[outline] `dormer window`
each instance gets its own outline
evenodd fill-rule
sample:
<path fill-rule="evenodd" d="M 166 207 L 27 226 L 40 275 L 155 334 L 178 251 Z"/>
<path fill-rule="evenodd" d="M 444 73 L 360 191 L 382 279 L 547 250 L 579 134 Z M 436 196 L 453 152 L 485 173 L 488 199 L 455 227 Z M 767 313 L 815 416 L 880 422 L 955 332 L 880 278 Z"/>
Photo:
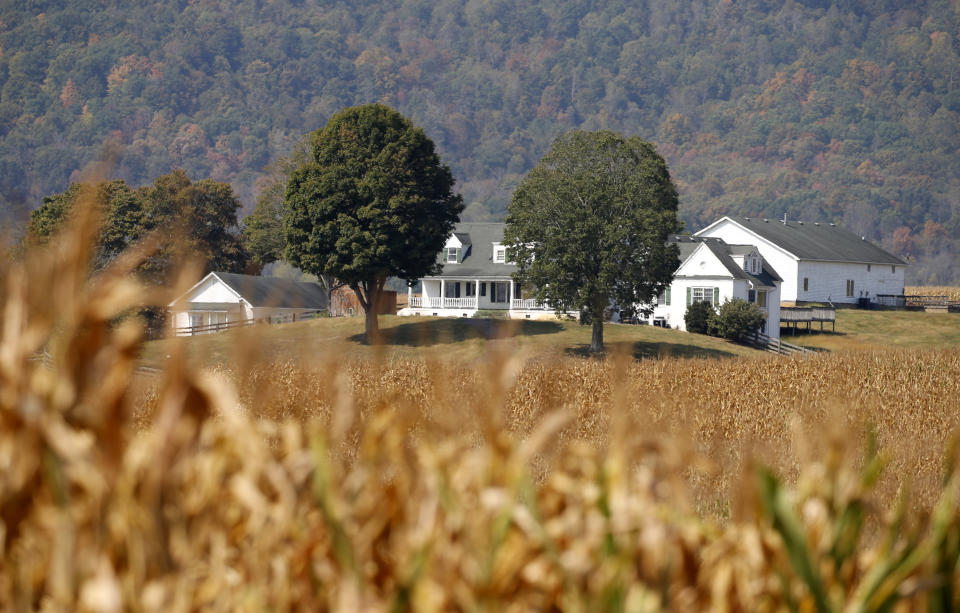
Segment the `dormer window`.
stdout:
<path fill-rule="evenodd" d="M 446 263 L 460 263 L 460 248 L 456 247 L 446 247 Z"/>
<path fill-rule="evenodd" d="M 498 245 L 494 244 L 493 261 L 496 263 L 506 263 L 506 246 Z"/>

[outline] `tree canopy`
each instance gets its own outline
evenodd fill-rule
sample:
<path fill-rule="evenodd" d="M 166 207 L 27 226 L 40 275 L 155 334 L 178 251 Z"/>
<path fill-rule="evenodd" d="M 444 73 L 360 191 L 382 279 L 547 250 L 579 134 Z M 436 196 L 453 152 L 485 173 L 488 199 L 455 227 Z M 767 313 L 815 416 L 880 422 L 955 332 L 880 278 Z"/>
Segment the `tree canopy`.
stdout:
<path fill-rule="evenodd" d="M 794 0 L 627 2 L 620 0 L 410 2 L 263 0 L 205 0 L 201 2 L 74 0 L 70 2 L 4 2 L 0 12 L 0 225 L 38 205 L 42 196 L 65 190 L 109 142 L 118 152 L 112 174 L 135 188 L 180 167 L 191 176 L 229 182 L 249 209 L 257 201 L 266 164 L 287 154 L 308 126 L 323 126 L 338 109 L 370 101 L 387 103 L 425 129 L 454 173 L 466 203 L 464 220 L 500 221 L 519 178 L 535 165 L 557 135 L 571 129 L 609 129 L 651 140 L 669 163 L 681 197 L 679 216 L 694 230 L 726 214 L 835 222 L 912 259 L 907 282 L 960 280 L 960 13 L 944 0 Z M 928 221 L 944 233 L 926 231 Z"/>
<path fill-rule="evenodd" d="M 678 263 L 676 246 L 666 245 L 668 235 L 682 228 L 677 216 L 678 196 L 665 162 L 651 144 L 636 137 L 627 138 L 609 131 L 590 132 L 573 131 L 558 138 L 538 165 L 527 174 L 513 195 L 506 222 L 505 241 L 518 269 L 517 280 L 535 287 L 536 297 L 560 311 L 578 311 L 583 322 L 593 324 L 592 352 L 603 350 L 603 318 L 611 302 L 624 306 L 648 303 L 667 286 Z"/>
<path fill-rule="evenodd" d="M 374 104 L 347 109 L 333 116 L 326 126 L 316 132 L 311 161 L 292 173 L 286 192 L 287 211 L 284 226 L 287 261 L 308 273 L 331 275 L 352 288 L 365 311 L 368 343 L 378 339 L 377 311 L 384 284 L 390 275 L 412 281 L 437 269 L 437 256 L 463 210 L 462 198 L 453 192 L 454 180 L 450 169 L 442 164 L 431 140 L 407 119 L 384 105 Z"/>
<path fill-rule="evenodd" d="M 36 245 L 50 240 L 69 219 L 82 197 L 91 197 L 102 218 L 94 262 L 96 270 L 105 267 L 122 252 L 153 231 L 162 231 L 165 238 L 158 253 L 147 260 L 139 272 L 153 283 L 166 283 L 174 259 L 182 257 L 200 258 L 206 271 L 217 270 L 235 272 L 250 271 L 249 258 L 239 238 L 237 216 L 240 204 L 229 185 L 207 179 L 193 183 L 182 170 L 156 178 L 152 185 L 133 190 L 121 179 L 90 184 L 73 183 L 66 191 L 43 198 L 43 205 L 31 213 L 24 239 L 24 245 Z"/>

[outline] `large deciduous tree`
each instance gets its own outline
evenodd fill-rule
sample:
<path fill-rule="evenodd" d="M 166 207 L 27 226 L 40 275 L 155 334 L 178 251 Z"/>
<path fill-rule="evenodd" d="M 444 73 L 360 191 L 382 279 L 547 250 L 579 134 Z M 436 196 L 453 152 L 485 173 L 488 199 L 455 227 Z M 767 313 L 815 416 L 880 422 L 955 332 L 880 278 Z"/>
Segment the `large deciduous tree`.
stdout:
<path fill-rule="evenodd" d="M 287 261 L 310 273 L 332 275 L 352 288 L 366 314 L 366 341 L 379 341 L 377 312 L 383 287 L 389 275 L 412 281 L 437 270 L 437 257 L 463 208 L 462 198 L 453 192 L 454 180 L 450 169 L 441 162 L 430 139 L 410 121 L 386 106 L 376 104 L 349 108 L 333 116 L 325 127 L 315 133 L 312 161 L 292 173 L 286 193 L 287 214 L 284 225 Z"/>
<path fill-rule="evenodd" d="M 93 266 L 97 270 L 105 267 L 126 249 L 153 231 L 163 232 L 164 240 L 158 253 L 146 261 L 139 271 L 141 276 L 154 283 L 161 284 L 168 281 L 172 260 L 183 257 L 200 258 L 206 271 L 217 270 L 235 272 L 249 271 L 249 258 L 239 239 L 237 213 L 240 205 L 229 184 L 206 180 L 192 182 L 183 171 L 178 170 L 157 178 L 152 185 L 133 190 L 122 179 L 91 184 L 72 184 L 66 191 L 44 198 L 41 206 L 31 213 L 23 243 L 27 245 L 40 244 L 52 239 L 63 225 L 67 223 L 81 199 L 91 197 L 102 219 Z"/>
<path fill-rule="evenodd" d="M 517 267 L 516 280 L 535 287 L 536 298 L 553 306 L 559 312 L 579 311 L 582 322 L 593 324 L 590 352 L 602 352 L 604 311 L 614 303 L 624 306 L 648 303 L 669 284 L 678 264 L 677 247 L 665 244 L 669 234 L 682 229 L 677 217 L 678 196 L 665 162 L 651 144 L 636 137 L 627 138 L 609 131 L 590 132 L 572 131 L 556 139 L 547 155 L 524 178 L 513 195 L 506 222 L 505 241 Z"/>
<path fill-rule="evenodd" d="M 102 270 L 122 252 L 142 237 L 144 230 L 145 216 L 142 204 L 132 189 L 122 180 L 112 180 L 91 184 L 73 183 L 63 192 L 42 198 L 41 206 L 31 212 L 24 238 L 24 245 L 35 245 L 47 242 L 60 230 L 72 214 L 79 201 L 84 198 L 91 198 L 101 221 L 93 263 L 94 270 Z"/>

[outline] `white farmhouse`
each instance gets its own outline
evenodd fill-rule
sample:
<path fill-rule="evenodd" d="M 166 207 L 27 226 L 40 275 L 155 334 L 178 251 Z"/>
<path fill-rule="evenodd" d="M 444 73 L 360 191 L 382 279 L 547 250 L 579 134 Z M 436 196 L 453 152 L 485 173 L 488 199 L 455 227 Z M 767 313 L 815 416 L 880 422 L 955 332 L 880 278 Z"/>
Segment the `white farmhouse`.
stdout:
<path fill-rule="evenodd" d="M 176 300 L 168 304 L 172 325 L 178 334 L 185 335 L 214 331 L 242 322 L 265 321 L 276 323 L 294 321 L 306 315 L 326 308 L 326 292 L 319 283 L 293 281 L 289 279 L 255 276 L 221 272 L 211 272 Z"/>
<path fill-rule="evenodd" d="M 875 301 L 878 294 L 903 295 L 906 262 L 861 237 L 832 223 L 818 223 L 746 217 L 724 217 L 695 234 L 698 236 L 720 238 L 729 243 L 743 243 L 756 245 L 764 259 L 784 278 L 780 300 L 792 303 L 826 302 L 835 303 L 857 303 L 860 298 Z"/>
<path fill-rule="evenodd" d="M 506 251 L 503 241 L 505 223 L 457 223 L 438 259 L 443 268 L 438 275 L 423 277 L 421 296 L 414 296 L 408 288 L 408 307 L 400 310 L 399 315 L 420 315 L 470 317 L 483 310 L 498 311 L 511 318 L 541 319 L 554 317 L 554 310 L 531 299 L 524 298 L 519 284 L 511 278 L 517 267 L 507 260 Z"/>
<path fill-rule="evenodd" d="M 766 321 L 761 332 L 772 338 L 780 338 L 780 288 L 782 280 L 756 247 L 749 244 L 727 244 L 722 239 L 684 235 L 670 236 L 670 242 L 677 244 L 681 263 L 669 288 L 657 298 L 649 323 L 685 330 L 684 318 L 688 306 L 695 302 L 708 302 L 716 307 L 728 300 L 739 298 L 755 304 L 766 314 Z"/>

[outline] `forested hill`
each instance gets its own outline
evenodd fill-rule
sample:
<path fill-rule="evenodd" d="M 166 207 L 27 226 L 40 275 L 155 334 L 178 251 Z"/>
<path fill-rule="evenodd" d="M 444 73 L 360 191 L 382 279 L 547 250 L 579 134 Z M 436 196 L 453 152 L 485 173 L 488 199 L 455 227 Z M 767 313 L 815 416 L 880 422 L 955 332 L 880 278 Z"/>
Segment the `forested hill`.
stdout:
<path fill-rule="evenodd" d="M 128 3 L 115 0 L 21 1 L 0 4 L 0 207 L 8 220 L 38 205 L 41 197 L 65 189 L 74 174 L 109 147 L 117 156 L 113 175 L 139 186 L 179 166 L 192 177 L 230 181 L 248 206 L 253 205 L 263 167 L 344 106 L 380 100 L 414 119 L 434 141 L 460 181 L 469 219 L 501 219 L 513 186 L 563 130 L 608 128 L 654 141 L 667 158 L 681 191 L 682 215 L 691 229 L 726 213 L 837 221 L 919 261 L 910 274 L 917 280 L 947 282 L 957 272 L 960 229 L 960 4 L 948 0 L 742 1 L 575 0 L 541 3 L 522 0 L 412 0 L 402 1 L 206 0 Z"/>

